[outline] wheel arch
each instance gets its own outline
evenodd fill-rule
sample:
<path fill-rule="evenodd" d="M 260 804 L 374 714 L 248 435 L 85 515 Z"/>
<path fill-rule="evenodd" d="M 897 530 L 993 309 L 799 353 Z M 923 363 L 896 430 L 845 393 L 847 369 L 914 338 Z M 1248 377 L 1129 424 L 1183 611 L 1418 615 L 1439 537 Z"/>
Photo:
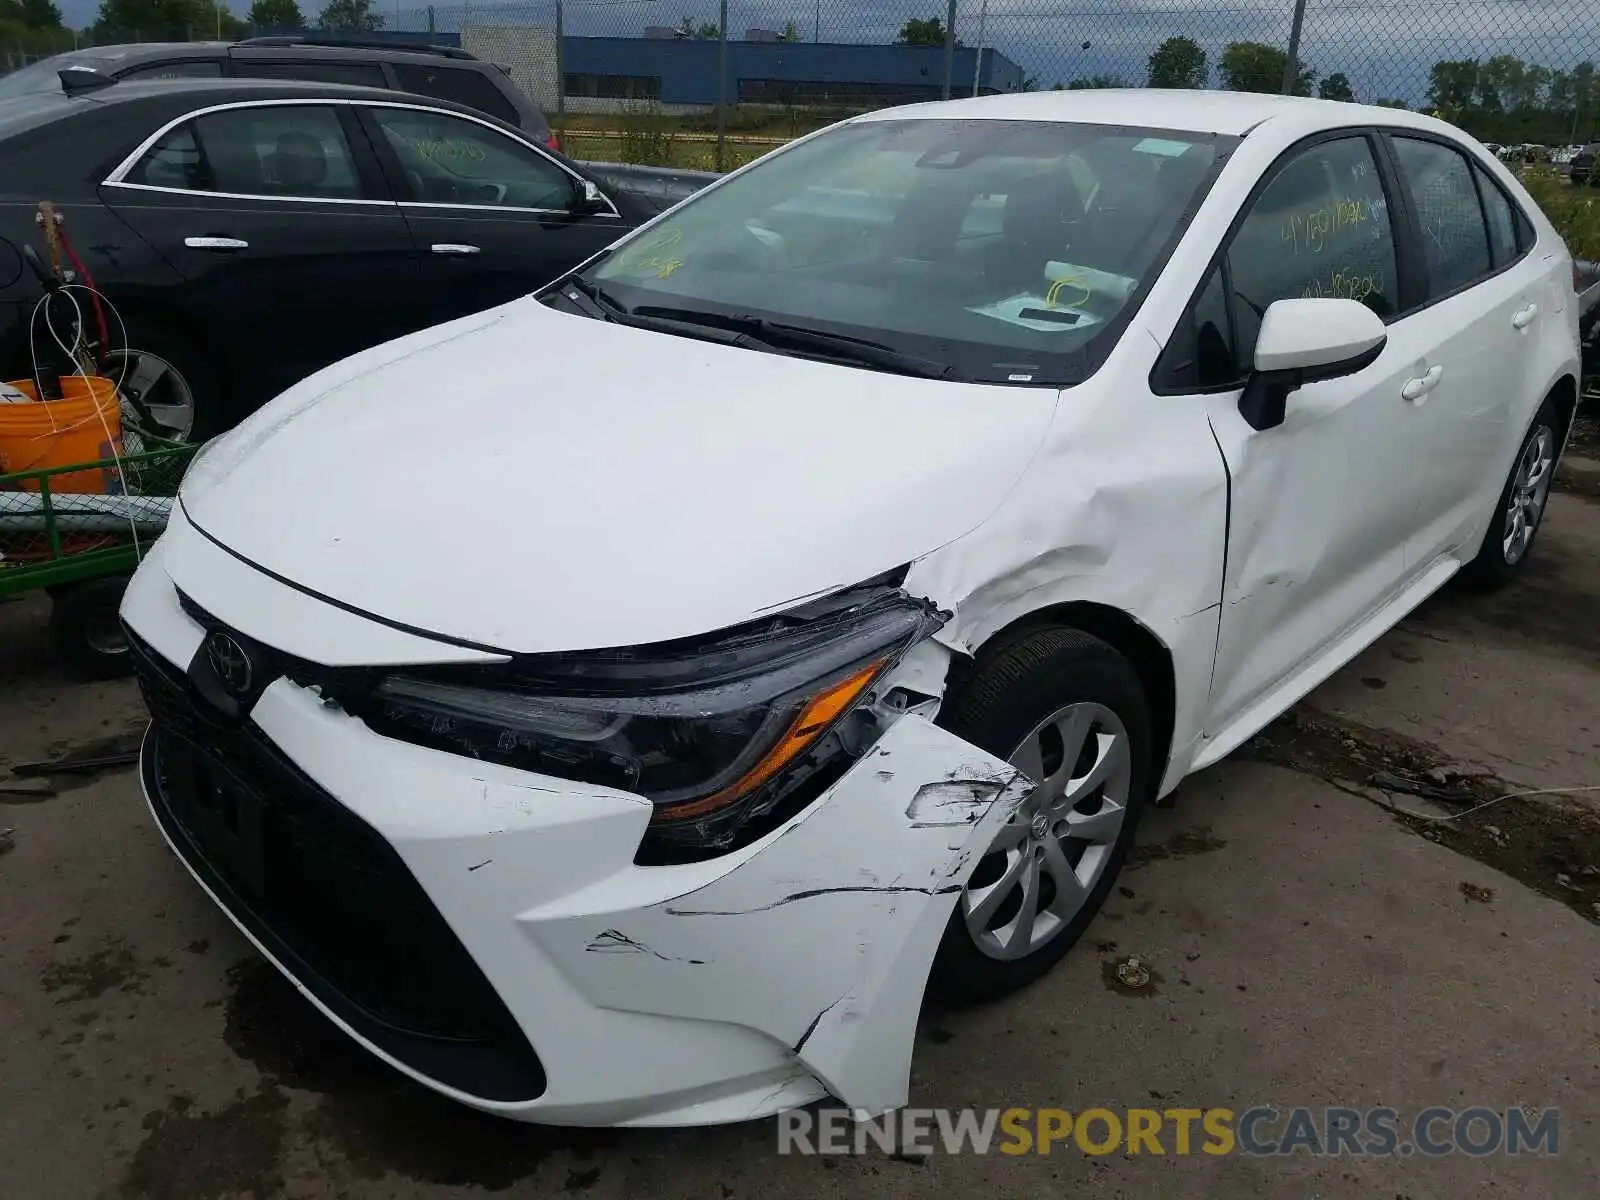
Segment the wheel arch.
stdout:
<path fill-rule="evenodd" d="M 1547 394 L 1547 398 L 1555 404 L 1563 420 L 1562 438 L 1564 443 L 1567 434 L 1571 429 L 1579 401 L 1579 387 L 1577 379 L 1572 374 L 1565 374 L 1556 380 Z"/>
<path fill-rule="evenodd" d="M 1157 780 L 1169 767 L 1176 714 L 1176 674 L 1173 656 L 1167 645 L 1140 620 L 1118 607 L 1095 601 L 1077 600 L 1053 604 L 1026 613 L 991 634 L 973 649 L 971 656 L 961 656 L 953 662 L 947 686 L 947 695 L 960 688 L 979 665 L 1022 637 L 1044 628 L 1071 628 L 1101 639 L 1126 658 L 1138 676 L 1149 701 Z"/>

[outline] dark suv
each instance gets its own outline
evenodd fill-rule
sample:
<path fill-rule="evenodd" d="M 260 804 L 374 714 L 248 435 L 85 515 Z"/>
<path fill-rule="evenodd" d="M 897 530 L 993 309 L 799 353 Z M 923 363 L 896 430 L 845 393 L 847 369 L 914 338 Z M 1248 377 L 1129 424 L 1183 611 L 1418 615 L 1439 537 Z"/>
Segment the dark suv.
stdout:
<path fill-rule="evenodd" d="M 1600 172 L 1596 171 L 1596 156 L 1600 149 L 1600 144 L 1591 143 L 1583 146 L 1571 161 L 1569 169 L 1571 182 L 1575 185 L 1600 184 Z"/>
<path fill-rule="evenodd" d="M 96 46 L 51 57 L 0 78 L 0 98 L 62 90 L 63 70 L 81 71 L 109 79 L 237 77 L 292 79 L 376 87 L 422 95 L 464 104 L 513 125 L 553 149 L 560 149 L 546 118 L 515 83 L 505 68 L 483 61 L 461 48 L 417 43 L 368 41 L 290 35 L 252 38 L 234 42 L 179 42 Z"/>

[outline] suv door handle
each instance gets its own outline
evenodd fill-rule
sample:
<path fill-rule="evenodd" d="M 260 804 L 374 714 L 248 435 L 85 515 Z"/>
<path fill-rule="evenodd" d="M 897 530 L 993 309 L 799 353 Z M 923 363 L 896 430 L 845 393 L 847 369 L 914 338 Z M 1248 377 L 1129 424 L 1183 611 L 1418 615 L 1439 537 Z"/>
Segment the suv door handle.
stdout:
<path fill-rule="evenodd" d="M 1439 364 L 1429 368 L 1422 376 L 1409 379 L 1402 388 L 1402 397 L 1407 401 L 1423 403 L 1427 394 L 1436 387 L 1442 377 L 1443 369 Z"/>
<path fill-rule="evenodd" d="M 230 237 L 208 236 L 191 236 L 184 239 L 185 246 L 192 249 L 224 250 L 228 251 L 246 249 L 250 245 L 247 241 Z"/>
<path fill-rule="evenodd" d="M 468 255 L 475 255 L 481 252 L 479 246 L 467 244 L 440 243 L 431 245 L 431 251 L 436 254 L 461 256 Z"/>
<path fill-rule="evenodd" d="M 1538 303 L 1530 303 L 1512 316 L 1511 322 L 1514 328 L 1520 330 L 1526 328 L 1534 321 L 1538 314 Z"/>

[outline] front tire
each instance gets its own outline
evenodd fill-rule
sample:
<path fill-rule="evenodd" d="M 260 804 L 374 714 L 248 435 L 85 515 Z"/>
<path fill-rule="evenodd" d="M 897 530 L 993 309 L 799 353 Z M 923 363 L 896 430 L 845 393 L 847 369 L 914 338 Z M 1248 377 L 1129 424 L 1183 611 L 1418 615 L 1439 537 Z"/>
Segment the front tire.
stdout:
<path fill-rule="evenodd" d="M 87 680 L 100 680 L 125 676 L 133 673 L 133 664 L 127 640 L 119 622 L 119 608 L 129 577 L 117 575 L 63 586 L 51 593 L 50 634 L 57 657 L 75 676 Z"/>
<path fill-rule="evenodd" d="M 1104 903 L 1131 848 L 1139 819 L 1155 784 L 1149 704 L 1136 672 L 1124 657 L 1103 641 L 1074 629 L 1042 628 L 980 655 L 973 674 L 948 706 L 942 724 L 961 737 L 1015 765 L 1039 783 L 978 864 L 956 904 L 930 973 L 929 991 L 937 999 L 960 1004 L 999 999 L 1042 977 L 1076 944 Z"/>
<path fill-rule="evenodd" d="M 1463 571 L 1469 582 L 1483 588 L 1496 588 L 1510 583 L 1521 572 L 1532 549 L 1544 515 L 1559 456 L 1565 424 L 1552 399 L 1546 398 L 1526 433 L 1497 502 L 1495 513 L 1476 556 Z"/>

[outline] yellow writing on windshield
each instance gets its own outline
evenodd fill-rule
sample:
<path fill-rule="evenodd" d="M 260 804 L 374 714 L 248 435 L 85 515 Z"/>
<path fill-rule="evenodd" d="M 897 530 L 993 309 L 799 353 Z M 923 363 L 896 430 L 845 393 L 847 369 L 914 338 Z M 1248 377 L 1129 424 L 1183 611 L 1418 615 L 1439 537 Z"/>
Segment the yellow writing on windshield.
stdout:
<path fill-rule="evenodd" d="M 617 258 L 620 266 L 643 272 L 652 272 L 662 279 L 666 279 L 684 264 L 681 260 L 665 252 L 680 243 L 683 236 L 681 228 L 672 227 L 643 236 L 637 243 L 626 248 Z"/>
<path fill-rule="evenodd" d="M 1072 309 L 1079 307 L 1089 299 L 1091 291 L 1081 280 L 1071 277 L 1052 280 L 1046 294 L 1046 306 L 1052 308 L 1062 307 Z M 1075 289 L 1082 293 L 1066 302 L 1061 301 L 1061 294 L 1068 289 Z"/>

